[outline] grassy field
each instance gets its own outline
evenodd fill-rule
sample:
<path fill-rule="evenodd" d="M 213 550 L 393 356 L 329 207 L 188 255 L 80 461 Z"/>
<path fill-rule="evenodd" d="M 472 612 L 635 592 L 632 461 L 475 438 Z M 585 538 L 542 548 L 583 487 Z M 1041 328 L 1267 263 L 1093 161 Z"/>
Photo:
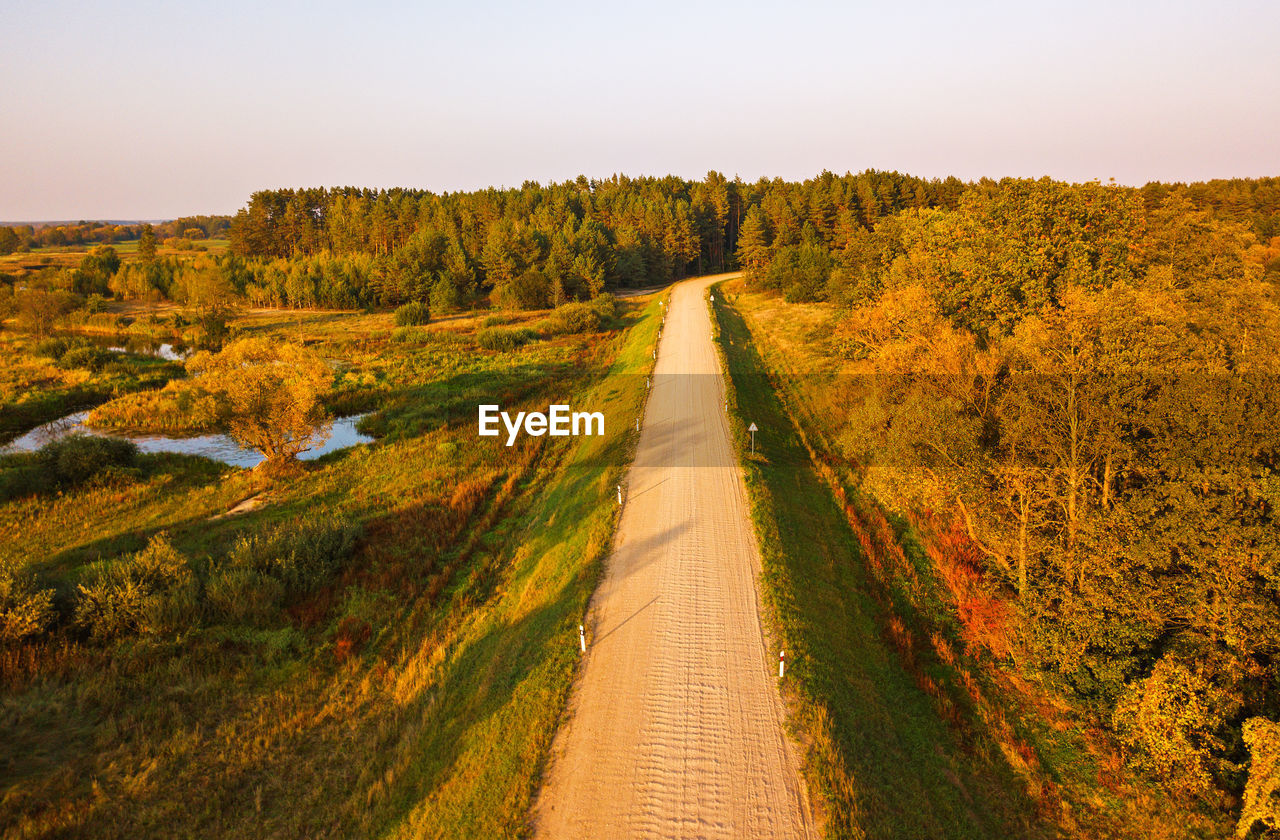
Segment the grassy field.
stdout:
<path fill-rule="evenodd" d="M 99 243 L 84 243 L 75 245 L 41 247 L 28 252 L 21 252 L 0 256 L 0 272 L 20 275 L 49 268 L 60 268 L 69 269 L 78 266 L 82 258 Z M 227 252 L 230 240 L 222 239 L 193 240 L 193 245 L 198 245 L 205 250 L 183 250 L 168 248 L 161 243 L 157 243 L 157 255 L 168 257 L 189 257 L 204 254 L 217 255 Z M 111 244 L 124 263 L 137 261 L 138 240 L 130 240 Z"/>
<path fill-rule="evenodd" d="M 326 456 L 293 480 L 271 483 L 257 474 L 187 458 L 147 457 L 134 479 L 0 505 L 0 564 L 18 568 L 54 589 L 64 613 L 96 563 L 136 551 L 162 531 L 194 570 L 203 607 L 177 631 L 135 633 L 105 643 L 68 630 L 3 655 L 0 715 L 0 825 L 7 837 L 502 836 L 519 833 L 576 665 L 576 630 L 612 534 L 616 507 L 611 493 L 635 444 L 628 430 L 644 396 L 643 377 L 655 339 L 656 301 L 632 303 L 617 330 L 542 340 L 503 354 L 477 348 L 478 315 L 405 330 L 391 330 L 388 315 L 252 312 L 238 327 L 303 341 L 334 361 L 340 372 L 334 407 L 370 410 L 378 443 Z M 233 619 L 210 609 L 214 586 L 241 536 L 351 522 L 361 536 L 335 578 L 274 612 Z M 571 397 L 575 405 L 606 412 L 606 436 L 552 443 L 528 438 L 510 449 L 475 436 L 475 404 L 481 400 L 526 408 Z M 261 505 L 239 516 L 220 515 L 250 496 Z"/>
<path fill-rule="evenodd" d="M 746 445 L 745 424 L 757 422 L 757 457 L 743 456 L 753 514 L 763 550 L 765 592 L 780 636 L 794 656 L 787 685 L 793 709 L 810 744 L 807 767 L 811 788 L 820 794 L 830 837 L 1221 837 L 1226 828 L 1172 803 L 1129 774 L 1097 729 L 1007 667 L 971 653 L 940 577 L 954 570 L 936 546 L 923 547 L 909 522 L 856 495 L 821 427 L 824 403 L 839 398 L 829 362 L 814 350 L 831 314 L 820 305 L 791 305 L 763 295 L 745 293 L 737 282 L 722 287 L 716 303 L 719 338 L 733 380 L 732 413 L 740 447 Z"/>

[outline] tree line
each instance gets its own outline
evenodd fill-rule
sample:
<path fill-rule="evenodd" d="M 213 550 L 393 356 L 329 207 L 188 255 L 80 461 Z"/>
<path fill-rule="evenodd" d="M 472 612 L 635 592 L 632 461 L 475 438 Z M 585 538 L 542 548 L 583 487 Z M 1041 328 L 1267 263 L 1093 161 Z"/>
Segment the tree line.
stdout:
<path fill-rule="evenodd" d="M 440 306 L 471 304 L 484 297 L 510 308 L 541 308 L 571 299 L 586 299 L 607 290 L 665 283 L 688 275 L 733 269 L 744 218 L 753 207 L 763 206 L 779 224 L 778 242 L 786 242 L 793 208 L 800 207 L 825 230 L 850 216 L 862 225 L 905 206 L 937 206 L 953 200 L 964 187 L 958 180 L 934 181 L 871 171 L 840 177 L 828 173 L 802 185 L 764 179 L 750 184 L 712 172 L 698 183 L 674 177 L 579 179 L 545 186 L 530 181 L 519 188 L 438 194 L 417 190 L 315 189 L 258 191 L 231 222 L 232 253 L 254 265 L 255 278 L 244 292 L 257 303 L 288 306 L 389 305 L 416 300 Z"/>
<path fill-rule="evenodd" d="M 75 245 L 110 244 L 138 240 L 147 230 L 162 239 L 183 239 L 190 240 L 225 237 L 230 226 L 231 216 L 188 216 L 153 225 L 146 223 L 125 224 L 97 221 L 82 221 L 72 224 L 55 224 L 0 226 L 0 256 L 42 248 Z"/>
<path fill-rule="evenodd" d="M 973 639 L 1002 639 L 992 652 L 1060 685 L 1088 705 L 1130 750 L 1131 758 L 1171 787 L 1212 798 L 1224 791 L 1262 803 L 1248 812 L 1259 820 L 1278 782 L 1272 760 L 1280 740 L 1280 536 L 1276 520 L 1280 458 L 1280 236 L 1280 179 L 1128 187 L 1009 179 L 970 184 L 951 200 L 854 221 L 846 207 L 827 228 L 793 203 L 789 219 L 752 207 L 744 220 L 737 253 L 751 283 L 799 302 L 828 301 L 836 305 L 830 322 L 810 339 L 841 365 L 842 375 L 823 387 L 821 412 L 866 492 L 898 511 L 926 511 L 954 524 L 974 553 L 981 583 L 958 599 Z"/>

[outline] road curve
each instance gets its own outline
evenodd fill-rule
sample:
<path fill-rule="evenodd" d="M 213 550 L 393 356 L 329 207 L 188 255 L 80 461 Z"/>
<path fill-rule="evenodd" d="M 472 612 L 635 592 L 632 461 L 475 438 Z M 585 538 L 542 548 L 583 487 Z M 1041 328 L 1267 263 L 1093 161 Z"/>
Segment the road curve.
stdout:
<path fill-rule="evenodd" d="M 794 752 L 783 729 L 783 710 L 777 688 L 777 651 L 765 650 L 756 582 L 761 564 L 748 513 L 744 485 L 732 451 L 724 409 L 722 383 L 705 297 L 708 286 L 723 277 L 690 279 L 674 287 L 659 348 L 655 375 L 612 555 L 592 601 L 588 650 L 570 705 L 569 718 L 556 737 L 547 776 L 533 811 L 534 837 L 561 840 L 618 838 L 799 838 L 809 836 L 808 807 Z"/>

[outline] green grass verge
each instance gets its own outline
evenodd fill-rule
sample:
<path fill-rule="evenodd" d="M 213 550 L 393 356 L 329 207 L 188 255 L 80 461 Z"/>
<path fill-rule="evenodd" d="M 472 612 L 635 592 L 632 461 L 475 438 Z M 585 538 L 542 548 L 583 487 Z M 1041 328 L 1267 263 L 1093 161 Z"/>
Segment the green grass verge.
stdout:
<path fill-rule="evenodd" d="M 378 833 L 390 837 L 464 838 L 518 836 L 526 831 L 525 820 L 578 663 L 577 632 L 611 543 L 618 513 L 612 487 L 620 482 L 636 442 L 628 424 L 614 422 L 603 437 L 581 437 L 554 471 L 545 471 L 531 480 L 546 483 L 520 518 L 511 520 L 488 540 L 512 552 L 492 600 L 474 612 L 435 659 L 429 681 L 439 687 L 431 699 L 431 725 L 423 726 L 412 748 L 406 783 L 392 796 L 396 804 Z M 604 407 L 608 418 L 634 417 L 646 396 L 641 375 L 652 368 L 651 351 L 656 339 L 656 301 L 630 331 L 611 372 L 583 402 Z M 474 576 L 461 584 L 461 591 L 474 591 L 478 583 Z"/>
<path fill-rule="evenodd" d="M 718 343 L 729 373 L 731 424 L 740 452 L 763 563 L 763 593 L 769 618 L 791 662 L 784 687 L 808 749 L 806 773 L 829 838 L 975 838 L 1040 836 L 1033 808 L 1014 772 L 1000 755 L 945 723 L 886 638 L 885 617 L 872 593 L 863 553 L 832 493 L 816 474 L 789 415 L 776 393 L 744 319 L 717 293 L 714 307 Z M 749 423 L 757 423 L 756 457 L 745 455 Z"/>

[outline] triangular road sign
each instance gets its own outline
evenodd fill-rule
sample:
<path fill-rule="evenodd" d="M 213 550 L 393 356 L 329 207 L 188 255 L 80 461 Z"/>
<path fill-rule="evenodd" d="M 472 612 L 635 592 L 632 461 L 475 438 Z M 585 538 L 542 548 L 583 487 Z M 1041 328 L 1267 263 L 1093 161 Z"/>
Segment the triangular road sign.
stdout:
<path fill-rule="evenodd" d="M 750 426 L 748 430 L 750 432 L 754 432 L 758 431 L 758 429 L 755 423 L 753 422 Z"/>

